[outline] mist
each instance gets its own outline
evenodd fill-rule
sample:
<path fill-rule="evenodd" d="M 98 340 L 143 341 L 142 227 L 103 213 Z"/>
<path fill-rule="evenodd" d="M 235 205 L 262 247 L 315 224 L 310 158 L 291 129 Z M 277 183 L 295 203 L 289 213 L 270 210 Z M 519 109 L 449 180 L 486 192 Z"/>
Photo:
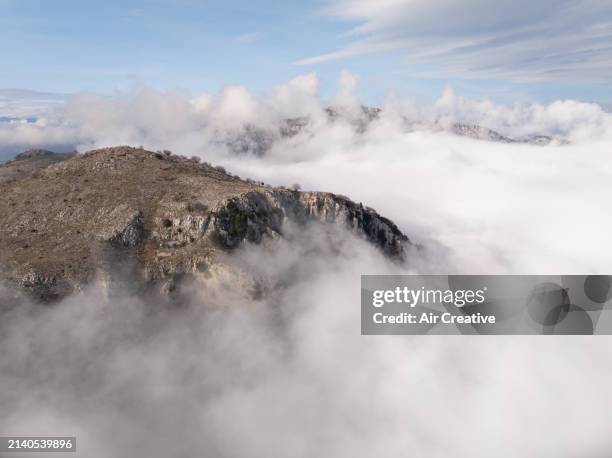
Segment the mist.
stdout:
<path fill-rule="evenodd" d="M 423 250 L 411 252 L 405 265 L 392 262 L 357 236 L 337 227 L 289 228 L 286 239 L 237 249 L 222 260 L 236 269 L 218 268 L 211 279 L 196 278 L 184 288 L 180 307 L 139 296 L 126 285 L 92 284 L 90 289 L 47 308 L 27 303 L 2 307 L 0 325 L 0 429 L 4 434 L 77 435 L 79 455 L 90 457 L 125 456 L 273 456 L 601 457 L 610 455 L 609 417 L 612 401 L 604 393 L 612 381 L 607 337 L 360 336 L 360 274 L 418 273 L 609 274 L 612 269 L 612 249 L 608 242 L 612 219 L 605 206 L 612 191 L 612 116 L 597 105 L 575 101 L 509 106 L 464 99 L 448 88 L 434 104 L 426 105 L 392 95 L 380 103 L 382 114 L 363 128 L 360 103 L 353 94 L 358 78 L 344 73 L 335 100 L 320 100 L 316 75 L 305 75 L 260 96 L 234 85 L 216 94 L 193 95 L 142 88 L 121 96 L 80 95 L 29 124 L 0 125 L 0 142 L 16 149 L 41 144 L 70 144 L 80 150 L 125 143 L 199 156 L 236 174 L 275 185 L 301 184 L 303 189 L 338 192 L 372 207 L 395 222 Z M 557 140 L 546 146 L 495 142 L 459 137 L 438 127 L 457 122 L 479 124 L 513 138 L 548 134 Z M 227 141 L 243 131 L 245 124 L 269 133 L 271 142 L 263 154 L 233 152 Z M 284 118 L 309 117 L 308 125 L 296 135 L 285 139 L 275 132 Z M 336 106 L 342 116 L 330 123 L 323 109 Z"/>
<path fill-rule="evenodd" d="M 601 337 L 556 338 L 359 336 L 359 275 L 365 272 L 388 273 L 415 272 L 411 266 L 399 267 L 366 243 L 343 229 L 315 227 L 269 246 L 249 246 L 224 260 L 243 272 L 237 279 L 216 271 L 211 279 L 197 279 L 185 288 L 185 302 L 179 307 L 140 298 L 119 284 L 109 291 L 99 284 L 50 308 L 26 303 L 3 311 L 1 320 L 0 403 L 3 412 L 0 427 L 5 433 L 76 434 L 79 454 L 87 457 L 172 456 L 270 456 L 270 450 L 281 456 L 407 456 L 592 456 L 608 451 L 608 397 L 602 394 L 612 380 L 612 373 L 603 362 L 609 352 Z M 253 278 L 268 282 L 266 299 L 253 299 L 250 288 Z"/>

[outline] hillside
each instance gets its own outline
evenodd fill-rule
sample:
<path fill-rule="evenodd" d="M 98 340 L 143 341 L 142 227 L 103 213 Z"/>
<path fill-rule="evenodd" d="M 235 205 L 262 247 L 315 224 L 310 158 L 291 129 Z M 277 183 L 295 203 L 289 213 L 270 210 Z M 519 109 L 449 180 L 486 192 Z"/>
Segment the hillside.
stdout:
<path fill-rule="evenodd" d="M 0 257 L 1 275 L 6 281 L 42 300 L 56 299 L 81 289 L 102 273 L 112 274 L 117 263 L 128 265 L 145 284 L 161 284 L 168 288 L 181 276 L 204 272 L 217 262 L 218 253 L 230 251 L 247 242 L 254 243 L 283 236 L 283 227 L 287 220 L 303 226 L 312 221 L 345 225 L 374 244 L 389 256 L 401 259 L 409 241 L 392 222 L 380 216 L 373 210 L 331 193 L 304 192 L 272 187 L 230 175 L 221 168 L 180 156 L 129 147 L 113 147 L 80 154 L 27 153 L 0 167 Z"/>

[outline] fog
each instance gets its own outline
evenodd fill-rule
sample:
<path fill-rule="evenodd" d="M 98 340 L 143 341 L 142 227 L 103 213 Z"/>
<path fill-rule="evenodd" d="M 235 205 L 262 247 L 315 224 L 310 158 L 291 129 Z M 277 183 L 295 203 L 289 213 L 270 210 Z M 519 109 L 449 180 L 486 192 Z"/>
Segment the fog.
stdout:
<path fill-rule="evenodd" d="M 608 450 L 609 398 L 604 394 L 612 376 L 604 361 L 609 353 L 604 338 L 450 337 L 359 336 L 359 275 L 364 272 L 393 273 L 410 271 L 383 258 L 378 251 L 344 230 L 324 230 L 315 227 L 291 240 L 264 247 L 247 247 L 226 261 L 241 268 L 246 278 L 265 278 L 271 287 L 263 300 L 248 299 L 249 281 L 219 273 L 209 280 L 197 281 L 186 291 L 189 303 L 178 308 L 138 298 L 118 284 L 109 293 L 100 285 L 52 307 L 20 306 L 4 311 L 0 327 L 3 352 L 0 361 L 1 430 L 6 434 L 77 435 L 80 456 L 230 456 L 407 456 L 595 456 Z"/>
<path fill-rule="evenodd" d="M 126 143 L 200 156 L 237 174 L 275 184 L 300 183 L 304 189 L 334 191 L 370 206 L 392 220 L 424 250 L 410 253 L 404 266 L 386 259 L 373 247 L 344 229 L 332 227 L 289 228 L 286 240 L 239 248 L 222 260 L 234 269 L 218 269 L 211 279 L 197 279 L 184 287 L 185 304 L 173 306 L 134 294 L 127 285 L 114 285 L 110 291 L 100 284 L 49 308 L 31 304 L 3 308 L 0 324 L 0 430 L 4 434 L 76 435 L 81 457 L 256 456 L 593 457 L 610 456 L 609 417 L 612 401 L 605 393 L 612 380 L 608 337 L 360 336 L 360 275 L 394 273 L 610 273 L 612 252 L 608 242 L 612 219 L 605 206 L 612 191 L 612 117 L 597 105 L 568 100 L 545 105 L 499 106 L 490 101 L 469 101 L 448 90 L 431 106 L 391 95 L 381 103 L 381 116 L 361 130 L 359 102 L 353 94 L 358 77 L 343 73 L 335 100 L 319 100 L 316 75 L 305 75 L 261 96 L 240 87 L 228 87 L 218 94 L 190 95 L 142 88 L 122 96 L 80 95 L 32 124 L 0 125 L 0 141 L 18 148 L 56 141 L 82 149 Z M 437 127 L 456 122 L 480 124 L 514 138 L 540 134 L 561 139 L 546 146 L 499 143 L 455 136 Z M 245 123 L 272 132 L 273 141 L 263 155 L 234 153 L 224 140 L 240 132 Z M 308 127 L 292 138 L 274 137 L 275 127 L 283 118 L 309 116 Z M 333 104 L 342 116 L 329 123 L 323 109 Z M 264 289 L 261 297 L 251 294 L 256 281 Z"/>

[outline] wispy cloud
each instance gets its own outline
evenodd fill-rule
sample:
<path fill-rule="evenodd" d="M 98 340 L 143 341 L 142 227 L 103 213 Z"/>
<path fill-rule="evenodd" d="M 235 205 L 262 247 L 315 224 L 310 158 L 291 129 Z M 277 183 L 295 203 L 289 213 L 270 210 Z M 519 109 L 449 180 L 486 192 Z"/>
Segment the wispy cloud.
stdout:
<path fill-rule="evenodd" d="M 526 0 L 498 0 L 494 6 L 483 0 L 387 0 L 373 4 L 366 0 L 332 0 L 324 9 L 325 14 L 357 24 L 348 30 L 347 35 L 355 40 L 342 48 L 297 60 L 297 64 L 313 64 L 365 54 L 401 49 L 405 54 L 407 64 L 419 69 L 428 68 L 428 75 L 474 77 L 486 76 L 528 81 L 541 80 L 558 80 L 611 81 L 612 72 L 612 2 L 592 0 L 543 0 L 535 2 Z"/>
<path fill-rule="evenodd" d="M 398 43 L 391 41 L 387 41 L 378 43 L 370 41 L 360 41 L 349 45 L 343 49 L 299 60 L 293 63 L 300 65 L 311 65 L 336 60 L 347 58 L 360 55 L 388 51 L 400 47 L 402 43 Z"/>

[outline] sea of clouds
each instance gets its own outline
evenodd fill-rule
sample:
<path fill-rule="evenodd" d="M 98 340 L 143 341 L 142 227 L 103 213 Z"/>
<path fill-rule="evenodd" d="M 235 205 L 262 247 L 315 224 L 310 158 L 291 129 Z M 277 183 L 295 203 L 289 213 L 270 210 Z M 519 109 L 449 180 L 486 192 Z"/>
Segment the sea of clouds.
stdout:
<path fill-rule="evenodd" d="M 35 116 L 35 122 L 20 122 L 0 123 L 1 159 L 6 159 L 23 147 L 45 145 L 58 148 L 75 147 L 80 150 L 119 144 L 141 144 L 148 148 L 167 148 L 183 154 L 201 154 L 209 157 L 219 153 L 214 146 L 221 137 L 240 131 L 246 125 L 260 129 L 275 130 L 283 119 L 308 116 L 311 122 L 310 132 L 325 143 L 343 134 L 343 122 L 328 125 L 324 109 L 332 105 L 341 109 L 343 121 L 357 120 L 360 103 L 354 92 L 359 82 L 358 77 L 344 71 L 338 81 L 339 87 L 333 100 L 322 100 L 319 95 L 319 82 L 315 74 L 301 75 L 265 94 L 254 94 L 243 86 L 226 86 L 217 94 L 205 93 L 197 95 L 179 91 L 163 91 L 139 85 L 129 91 L 111 96 L 92 93 L 81 93 L 46 103 L 47 109 L 43 109 L 44 99 L 34 111 L 28 95 L 10 94 L 0 100 L 0 116 L 8 118 Z M 508 136 L 519 138 L 531 135 L 548 135 L 575 142 L 611 141 L 612 115 L 599 105 L 571 100 L 562 100 L 546 104 L 518 104 L 511 106 L 500 105 L 488 100 L 472 100 L 456 95 L 449 86 L 434 103 L 420 103 L 414 99 L 391 94 L 381 100 L 382 116 L 378 125 L 386 128 L 385 135 L 401 136 L 407 124 L 431 123 L 450 124 L 459 122 L 484 126 Z M 302 142 L 298 146 L 307 149 L 310 143 Z"/>
<path fill-rule="evenodd" d="M 193 95 L 142 88 L 122 96 L 78 95 L 29 123 L 0 124 L 0 144 L 14 152 L 40 145 L 88 148 L 129 144 L 199 156 L 234 173 L 276 185 L 301 184 L 303 189 L 338 192 L 373 207 L 424 248 L 402 267 L 384 258 L 376 249 L 345 230 L 332 228 L 293 232 L 286 241 L 238 249 L 224 261 L 270 285 L 265 296 L 256 299 L 231 278 L 194 282 L 187 291 L 188 303 L 178 308 L 167 308 L 119 286 L 109 293 L 97 285 L 48 309 L 33 305 L 3 308 L 0 323 L 0 431 L 4 434 L 78 435 L 79 455 L 91 457 L 176 456 L 495 457 L 601 457 L 610 455 L 609 416 L 612 400 L 605 393 L 611 381 L 609 337 L 368 337 L 359 335 L 360 274 L 393 273 L 612 273 L 612 248 L 608 242 L 612 219 L 606 205 L 612 190 L 612 116 L 596 104 L 569 101 L 506 107 L 487 101 L 469 101 L 448 90 L 435 103 L 426 105 L 391 95 L 381 103 L 381 115 L 362 129 L 363 112 L 354 93 L 357 77 L 344 73 L 335 100 L 321 101 L 315 75 L 303 75 L 265 95 L 254 95 L 242 86 L 227 87 L 218 94 Z M 435 127 L 459 122 L 482 125 L 514 138 L 546 134 L 562 140 L 546 146 L 492 142 L 457 136 Z M 227 141 L 242 133 L 246 124 L 270 133 L 274 139 L 263 155 L 233 152 Z M 275 134 L 284 118 L 309 117 L 307 127 L 289 139 Z M 324 109 L 332 104 L 342 115 L 331 123 Z"/>
<path fill-rule="evenodd" d="M 28 123 L 0 123 L 0 147 L 6 159 L 27 148 L 43 146 L 58 150 L 76 149 L 80 151 L 123 144 L 141 145 L 150 150 L 167 149 L 180 154 L 195 155 L 240 175 L 275 185 L 300 184 L 303 189 L 342 193 L 373 208 L 394 221 L 417 243 L 434 243 L 438 249 L 450 249 L 442 259 L 445 271 L 489 273 L 602 273 L 610 271 L 611 248 L 607 241 L 612 218 L 605 209 L 606 197 L 612 191 L 610 149 L 612 142 L 612 115 L 597 104 L 566 100 L 551 103 L 505 106 L 485 100 L 474 101 L 458 96 L 449 88 L 431 105 L 391 95 L 381 101 L 379 117 L 367 123 L 355 93 L 359 78 L 345 71 L 340 77 L 338 92 L 333 100 L 320 100 L 318 78 L 313 74 L 300 76 L 264 95 L 255 95 L 242 86 L 228 86 L 216 94 L 193 95 L 142 88 L 114 97 L 82 93 Z M 520 139 L 544 134 L 555 139 L 549 146 L 491 142 L 453 135 L 445 128 L 457 123 L 487 127 L 511 138 Z M 282 137 L 279 133 L 285 119 L 306 118 L 308 123 L 296 136 Z M 338 114 L 331 123 L 325 109 L 333 106 Z"/>

